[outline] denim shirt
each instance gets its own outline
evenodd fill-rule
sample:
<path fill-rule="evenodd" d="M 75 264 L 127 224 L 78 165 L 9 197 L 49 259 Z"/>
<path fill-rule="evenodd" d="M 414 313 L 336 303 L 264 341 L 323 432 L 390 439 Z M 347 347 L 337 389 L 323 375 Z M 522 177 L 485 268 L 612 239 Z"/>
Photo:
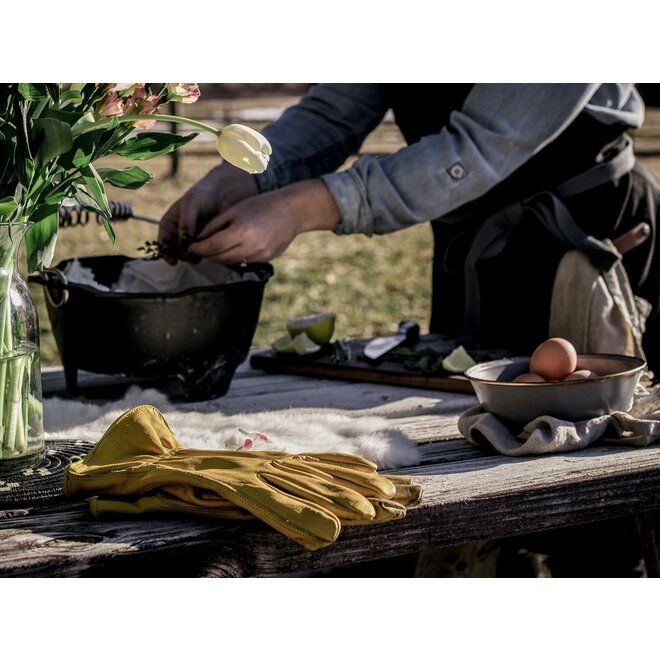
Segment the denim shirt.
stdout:
<path fill-rule="evenodd" d="M 256 179 L 262 192 L 305 179 L 321 177 L 336 201 L 342 218 L 334 231 L 339 234 L 362 233 L 368 235 L 390 233 L 418 223 L 436 219 L 480 197 L 511 174 L 556 137 L 583 111 L 607 124 L 621 123 L 635 129 L 644 122 L 644 104 L 632 84 L 586 84 L 475 84 L 460 110 L 452 112 L 448 124 L 440 131 L 384 157 L 362 156 L 347 170 L 336 172 L 349 156 L 355 154 L 366 137 L 383 119 L 388 109 L 383 84 L 321 84 L 313 86 L 304 98 L 263 131 L 273 148 L 269 168 Z"/>

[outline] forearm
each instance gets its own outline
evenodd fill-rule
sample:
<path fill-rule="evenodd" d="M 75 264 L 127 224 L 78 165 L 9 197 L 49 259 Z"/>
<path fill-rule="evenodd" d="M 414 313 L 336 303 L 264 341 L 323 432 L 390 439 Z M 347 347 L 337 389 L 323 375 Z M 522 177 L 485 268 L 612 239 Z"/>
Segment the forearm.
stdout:
<path fill-rule="evenodd" d="M 387 109 L 383 84 L 323 84 L 313 86 L 305 97 L 297 104 L 289 109 L 276 121 L 263 131 L 272 148 L 269 166 L 265 172 L 255 177 L 261 192 L 273 190 L 295 182 L 318 177 L 323 174 L 333 172 L 343 164 L 347 158 L 357 152 L 365 138 L 381 121 Z"/>
<path fill-rule="evenodd" d="M 337 233 L 384 234 L 411 225 L 436 219 L 483 195 L 507 177 L 564 130 L 585 106 L 593 92 L 593 87 L 588 85 L 564 85 L 560 89 L 553 85 L 523 86 L 477 85 L 460 112 L 453 113 L 451 122 L 439 132 L 384 158 L 361 157 L 347 172 L 330 174 L 323 177 L 339 208 L 341 220 L 336 229 Z"/>

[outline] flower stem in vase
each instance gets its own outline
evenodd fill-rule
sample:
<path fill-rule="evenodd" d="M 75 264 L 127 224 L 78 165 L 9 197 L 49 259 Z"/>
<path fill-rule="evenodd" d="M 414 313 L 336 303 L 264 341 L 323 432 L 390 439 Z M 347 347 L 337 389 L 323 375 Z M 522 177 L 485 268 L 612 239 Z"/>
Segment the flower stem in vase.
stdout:
<path fill-rule="evenodd" d="M 12 331 L 12 315 L 10 293 L 13 258 L 7 263 L 2 264 L 2 268 L 8 276 L 1 278 L 0 305 L 0 417 L 1 439 L 0 458 L 19 454 L 27 451 L 28 443 L 28 436 L 27 417 L 24 410 L 25 404 L 23 400 L 24 385 L 28 360 L 26 356 L 17 354 L 17 346 Z"/>
<path fill-rule="evenodd" d="M 11 364 L 6 358 L 11 350 L 11 332 L 7 332 L 10 321 L 10 305 L 8 288 L 10 283 L 9 276 L 0 280 L 2 288 L 0 292 L 0 430 L 0 457 L 10 452 L 9 441 L 8 414 L 9 404 L 7 400 L 9 391 L 9 383 L 11 379 Z M 2 265 L 3 270 L 7 270 L 7 264 Z"/>

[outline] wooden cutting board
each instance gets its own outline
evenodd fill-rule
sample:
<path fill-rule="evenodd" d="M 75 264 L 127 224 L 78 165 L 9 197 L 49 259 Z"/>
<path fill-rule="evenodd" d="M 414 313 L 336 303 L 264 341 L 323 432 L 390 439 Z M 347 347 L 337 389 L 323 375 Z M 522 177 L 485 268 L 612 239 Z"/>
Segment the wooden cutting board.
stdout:
<path fill-rule="evenodd" d="M 469 393 L 473 393 L 472 385 L 468 379 L 461 375 L 444 372 L 425 373 L 408 369 L 401 361 L 390 360 L 386 359 L 376 365 L 369 364 L 362 356 L 362 350 L 369 340 L 359 339 L 345 342 L 349 346 L 351 356 L 349 360 L 342 362 L 333 361 L 334 351 L 329 347 L 322 352 L 308 356 L 277 352 L 272 349 L 262 349 L 253 352 L 250 359 L 251 366 L 269 373 L 292 374 L 320 378 L 337 379 L 353 381 L 381 383 L 427 389 Z M 436 350 L 442 351 L 444 346 L 447 353 L 455 347 L 455 341 L 441 338 L 435 334 L 420 337 L 420 341 L 414 348 L 418 350 L 426 346 L 431 346 Z"/>

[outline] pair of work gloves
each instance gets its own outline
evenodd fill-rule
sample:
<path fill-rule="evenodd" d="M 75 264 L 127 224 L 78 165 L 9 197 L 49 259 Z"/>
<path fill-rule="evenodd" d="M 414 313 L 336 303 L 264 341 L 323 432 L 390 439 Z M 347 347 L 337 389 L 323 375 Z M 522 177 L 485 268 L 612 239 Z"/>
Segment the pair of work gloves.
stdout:
<path fill-rule="evenodd" d="M 69 466 L 64 476 L 64 492 L 69 497 L 88 496 L 92 514 L 141 514 L 153 512 L 169 512 L 239 520 L 258 518 L 311 551 L 336 541 L 342 525 L 362 525 L 400 519 L 406 515 L 406 508 L 421 501 L 422 491 L 409 477 L 378 474 L 376 465 L 362 457 L 336 453 L 291 454 L 273 451 L 236 451 L 191 449 L 181 447 L 163 416 L 155 407 L 145 405 L 128 410 L 113 423 L 96 446 L 84 459 Z"/>

